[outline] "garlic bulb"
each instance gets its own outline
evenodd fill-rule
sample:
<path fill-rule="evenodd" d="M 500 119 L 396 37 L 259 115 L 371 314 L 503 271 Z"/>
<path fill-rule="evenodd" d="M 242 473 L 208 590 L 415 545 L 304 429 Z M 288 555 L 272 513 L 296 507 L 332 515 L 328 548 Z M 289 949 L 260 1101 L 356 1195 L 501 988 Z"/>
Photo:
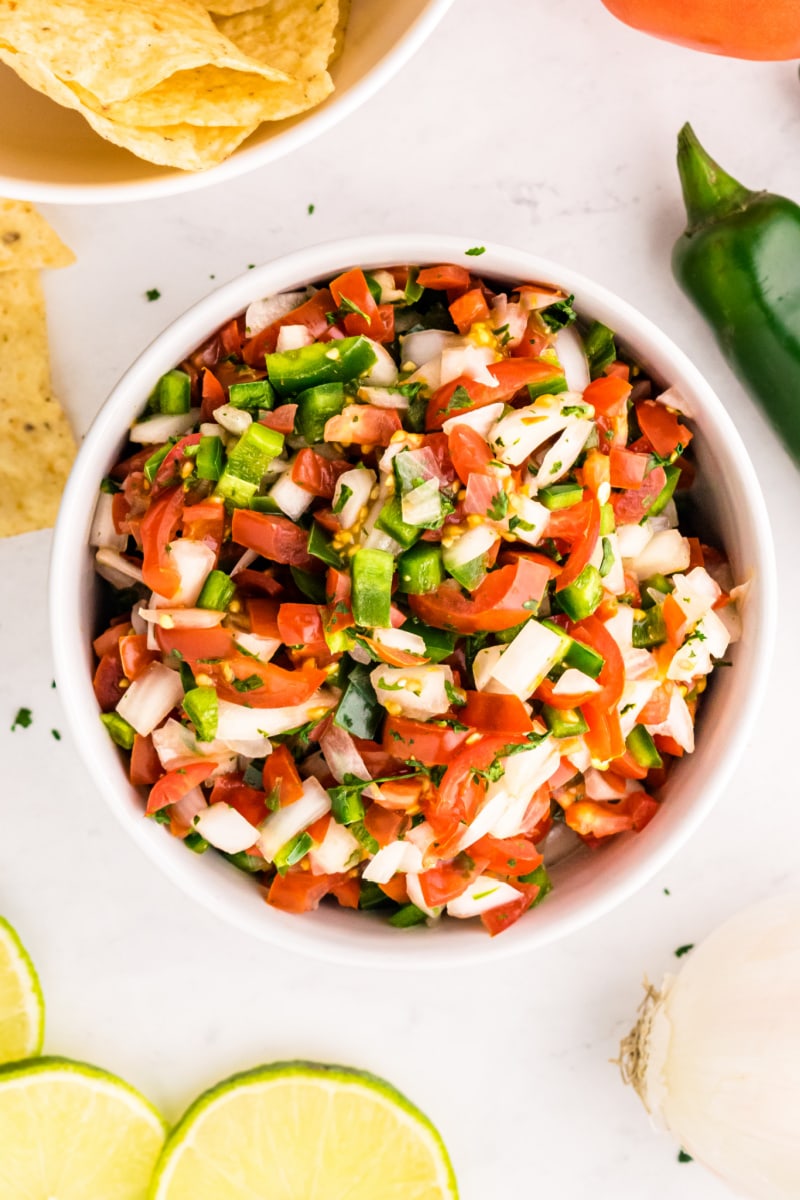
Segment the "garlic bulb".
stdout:
<path fill-rule="evenodd" d="M 796 1200 L 800 1195 L 800 893 L 779 896 L 740 912 L 689 953 L 678 976 L 666 978 L 659 993 L 649 987 L 637 1025 L 620 1047 L 623 1077 L 633 1085 L 656 1123 L 666 1126 L 690 1155 L 717 1173 L 739 1194 L 762 1200 Z"/>

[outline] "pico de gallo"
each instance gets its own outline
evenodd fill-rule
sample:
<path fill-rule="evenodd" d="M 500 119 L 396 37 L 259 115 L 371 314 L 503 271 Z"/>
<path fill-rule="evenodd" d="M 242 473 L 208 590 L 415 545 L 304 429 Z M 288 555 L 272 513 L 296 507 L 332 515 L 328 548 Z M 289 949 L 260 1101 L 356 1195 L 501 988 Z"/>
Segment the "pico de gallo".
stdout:
<path fill-rule="evenodd" d="M 479 918 L 491 935 L 507 929 L 551 890 L 548 866 L 562 856 L 644 828 L 670 798 L 662 787 L 673 760 L 693 751 L 695 713 L 709 676 L 739 632 L 734 582 L 723 554 L 682 529 L 683 498 L 693 482 L 692 429 L 679 393 L 661 390 L 618 345 L 612 330 L 575 312 L 572 297 L 552 286 L 485 279 L 457 264 L 347 271 L 320 285 L 255 302 L 158 381 L 119 461 L 102 484 L 90 535 L 106 596 L 93 685 L 107 732 L 125 754 L 146 813 L 197 854 L 213 849 L 256 879 L 270 905 L 293 914 L 315 909 L 326 896 L 351 909 L 376 909 L 398 928 L 449 918 Z"/>

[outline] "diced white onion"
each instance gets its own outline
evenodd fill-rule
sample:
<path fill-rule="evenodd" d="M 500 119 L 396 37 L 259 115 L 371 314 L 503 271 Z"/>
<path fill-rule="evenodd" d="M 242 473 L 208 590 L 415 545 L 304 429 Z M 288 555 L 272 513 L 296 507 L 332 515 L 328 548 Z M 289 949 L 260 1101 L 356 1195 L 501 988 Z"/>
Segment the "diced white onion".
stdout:
<path fill-rule="evenodd" d="M 233 578 L 241 571 L 248 568 L 259 556 L 255 551 L 249 550 L 245 550 L 230 572 L 230 577 Z"/>
<path fill-rule="evenodd" d="M 254 656 L 262 662 L 269 662 L 274 656 L 282 644 L 279 639 L 260 636 L 236 630 L 233 633 L 233 639 L 245 652 Z"/>
<path fill-rule="evenodd" d="M 194 608 L 149 608 L 139 607 L 140 618 L 149 624 L 157 625 L 165 629 L 181 628 L 194 629 L 209 629 L 220 625 L 225 613 L 219 610 Z"/>
<path fill-rule="evenodd" d="M 358 520 L 361 510 L 369 504 L 370 494 L 376 482 L 375 472 L 367 468 L 360 467 L 344 472 L 337 480 L 333 500 L 333 506 L 336 511 L 341 525 L 343 529 L 350 529 Z M 346 486 L 351 493 L 343 505 L 339 508 L 342 492 Z"/>
<path fill-rule="evenodd" d="M 390 304 L 404 301 L 405 297 L 405 291 L 395 287 L 393 276 L 388 271 L 382 270 L 370 271 L 371 278 L 380 285 L 380 304 Z"/>
<path fill-rule="evenodd" d="M 576 695 L 580 693 L 594 693 L 601 691 L 601 685 L 594 679 L 577 669 L 573 668 L 567 668 L 553 686 L 553 695 Z"/>
<path fill-rule="evenodd" d="M 171 437 L 179 437 L 185 434 L 199 421 L 200 409 L 191 409 L 187 412 L 178 414 L 158 414 L 136 423 L 132 427 L 129 434 L 130 441 L 141 445 L 167 442 Z"/>
<path fill-rule="evenodd" d="M 365 386 L 359 388 L 358 398 L 364 402 L 383 409 L 392 409 L 400 411 L 408 409 L 409 405 L 409 398 L 394 388 Z"/>
<path fill-rule="evenodd" d="M 204 543 L 186 538 L 179 538 L 167 544 L 170 566 L 176 570 L 180 578 L 180 583 L 177 592 L 167 599 L 170 605 L 190 607 L 195 605 L 206 579 L 216 564 L 216 555 L 213 549 Z"/>
<path fill-rule="evenodd" d="M 193 788 L 176 802 L 169 806 L 170 823 L 180 831 L 187 833 L 191 831 L 194 825 L 194 818 L 204 811 L 209 806 L 201 787 Z"/>
<path fill-rule="evenodd" d="M 493 673 L 505 650 L 504 644 L 482 648 L 475 656 L 473 663 L 473 675 L 477 691 L 494 691 L 507 692 L 507 689 L 501 687 L 494 679 Z"/>
<path fill-rule="evenodd" d="M 673 386 L 667 389 L 654 397 L 655 401 L 660 404 L 668 407 L 691 419 L 695 416 L 694 407 L 685 397 L 679 389 Z"/>
<path fill-rule="evenodd" d="M 482 524 L 468 530 L 443 549 L 443 561 L 448 570 L 458 569 L 488 553 L 499 539 L 499 533 L 490 524 Z"/>
<path fill-rule="evenodd" d="M 155 661 L 127 688 L 117 706 L 117 711 L 140 735 L 150 734 L 182 700 L 184 692 L 179 674 Z"/>
<path fill-rule="evenodd" d="M 302 291 L 280 293 L 274 296 L 251 303 L 246 310 L 245 319 L 245 332 L 247 337 L 251 337 L 302 305 L 308 298 L 309 294 L 307 289 Z"/>
<path fill-rule="evenodd" d="M 425 526 L 437 521 L 441 518 L 442 506 L 442 499 L 438 481 L 434 479 L 428 479 L 406 493 L 402 496 L 401 505 L 402 519 L 408 524 L 418 526 Z"/>
<path fill-rule="evenodd" d="M 447 903 L 447 911 L 450 916 L 458 918 L 469 918 L 478 916 L 495 908 L 518 901 L 523 894 L 509 884 L 489 876 L 482 875 L 477 877 L 461 895 Z"/>
<path fill-rule="evenodd" d="M 223 852 L 233 854 L 247 850 L 255 844 L 259 835 L 258 829 L 245 819 L 240 813 L 225 802 L 218 802 L 211 805 L 199 814 L 194 823 L 195 830 L 210 844 Z"/>
<path fill-rule="evenodd" d="M 367 338 L 375 354 L 375 362 L 368 371 L 361 376 L 361 381 L 365 386 L 378 387 L 389 387 L 395 384 L 398 378 L 398 368 L 391 354 L 379 343 Z"/>
<path fill-rule="evenodd" d="M 678 530 L 668 529 L 655 534 L 640 553 L 632 560 L 630 566 L 637 579 L 645 579 L 655 574 L 669 575 L 686 569 L 690 564 L 691 552 L 688 540 L 680 534 Z"/>
<path fill-rule="evenodd" d="M 370 780 L 371 776 L 358 750 L 352 737 L 347 731 L 332 723 L 320 738 L 320 748 L 330 771 L 338 783 L 344 782 L 346 776 L 350 775 L 365 781 Z"/>
<path fill-rule="evenodd" d="M 297 325 L 285 324 L 280 327 L 276 342 L 276 351 L 281 353 L 301 348 L 313 344 L 314 338 L 309 329 L 303 325 Z M 218 411 L 216 415 L 218 420 Z"/>
<path fill-rule="evenodd" d="M 116 550 L 109 547 L 101 547 L 97 552 L 95 558 L 95 571 L 104 579 L 117 589 L 124 589 L 131 586 L 131 582 L 142 583 L 143 579 L 141 567 L 125 557 Z"/>
<path fill-rule="evenodd" d="M 303 781 L 303 794 L 298 800 L 271 813 L 261 825 L 257 845 L 267 862 L 272 862 L 275 855 L 285 843 L 330 811 L 331 807 L 330 796 L 316 778 L 312 776 Z"/>
<path fill-rule="evenodd" d="M 222 439 L 223 433 L 222 428 L 215 422 L 205 422 L 200 424 L 199 431 L 202 437 L 216 437 Z"/>
<path fill-rule="evenodd" d="M 500 418 L 490 430 L 489 439 L 496 457 L 501 461 L 512 466 L 518 466 L 534 451 L 556 434 L 560 433 L 570 423 L 571 417 L 562 415 L 563 396 L 555 397 L 544 396 L 538 399 L 534 404 L 515 410 Z"/>
<path fill-rule="evenodd" d="M 560 748 L 557 740 L 548 737 L 531 749 L 500 759 L 506 771 L 499 781 L 489 785 L 487 796 L 489 800 L 493 799 L 496 789 L 507 797 L 503 812 L 496 817 L 489 830 L 492 836 L 499 838 L 517 836 L 522 829 L 532 796 L 545 783 L 560 769 Z"/>
<path fill-rule="evenodd" d="M 713 660 L 723 658 L 730 640 L 727 628 L 715 611 L 710 609 L 696 625 L 694 632 L 675 653 L 668 669 L 667 678 L 687 683 L 698 675 L 707 675 L 713 670 L 714 664 Z"/>
<path fill-rule="evenodd" d="M 513 532 L 515 539 L 535 546 L 545 534 L 550 521 L 550 511 L 542 504 L 523 495 L 518 495 L 516 499 L 514 511 L 510 513 L 505 523 L 510 529 L 510 521 L 515 516 L 519 521 L 514 525 Z"/>
<path fill-rule="evenodd" d="M 614 595 L 622 595 L 626 589 L 623 564 L 616 533 L 600 535 L 596 544 L 589 563 L 599 569 L 602 564 L 607 544 L 612 557 L 611 566 L 603 578 L 603 587 Z"/>
<path fill-rule="evenodd" d="M 297 521 L 300 517 L 313 502 L 314 498 L 312 493 L 296 484 L 291 478 L 291 474 L 287 471 L 281 475 L 277 482 L 270 487 L 269 496 L 292 521 Z"/>
<path fill-rule="evenodd" d="M 680 690 L 675 686 L 672 691 L 667 718 L 663 722 L 646 726 L 651 735 L 659 735 L 672 737 L 688 753 L 692 753 L 694 749 L 694 732 L 691 714 Z"/>
<path fill-rule="evenodd" d="M 401 338 L 401 365 L 405 369 L 406 364 L 412 364 L 415 369 L 419 368 L 435 359 L 440 360 L 443 351 L 448 348 L 463 347 L 464 339 L 459 335 L 452 332 L 434 329 L 414 331 Z M 437 377 L 440 373 L 440 362 L 437 362 Z"/>
<path fill-rule="evenodd" d="M 493 671 L 493 678 L 521 699 L 526 700 L 561 657 L 564 643 L 563 638 L 535 620 L 529 620 L 508 646 Z"/>
<path fill-rule="evenodd" d="M 685 575 L 674 575 L 673 580 L 674 588 L 673 597 L 683 613 L 690 627 L 707 614 L 721 594 L 721 588 L 703 567 L 695 567 Z"/>
<path fill-rule="evenodd" d="M 364 869 L 362 876 L 365 880 L 380 884 L 388 883 L 397 872 L 419 874 L 423 869 L 423 857 L 419 848 L 412 842 L 402 840 L 392 842 L 379 850 Z"/>
<path fill-rule="evenodd" d="M 592 420 L 572 419 L 553 445 L 547 452 L 536 474 L 535 483 L 537 487 L 556 482 L 568 473 L 581 453 L 594 425 Z"/>
<path fill-rule="evenodd" d="M 253 419 L 251 415 L 247 410 L 235 407 L 229 404 L 224 404 L 215 410 L 215 418 L 219 425 L 230 433 L 240 437 L 252 423 Z"/>
<path fill-rule="evenodd" d="M 283 733 L 307 723 L 310 713 L 330 709 L 337 701 L 332 693 L 320 689 L 304 704 L 279 708 L 256 708 L 236 704 L 220 699 L 218 703 L 218 722 L 217 737 L 227 743 L 232 739 L 245 740 L 263 735 L 269 737 Z"/>
<path fill-rule="evenodd" d="M 487 440 L 492 427 L 502 415 L 504 406 L 503 402 L 496 402 L 477 409 L 461 413 L 457 413 L 444 422 L 442 428 L 445 434 L 449 434 L 457 425 L 466 425 L 474 429 Z"/>
<path fill-rule="evenodd" d="M 426 652 L 426 644 L 423 638 L 416 634 L 392 627 L 386 628 L 375 627 L 372 632 L 373 639 L 381 646 L 387 649 L 404 651 L 424 656 Z"/>
<path fill-rule="evenodd" d="M 499 356 L 490 346 L 480 346 L 468 341 L 465 345 L 445 348 L 441 356 L 440 387 L 463 376 L 489 387 L 499 387 L 498 379 L 488 371 L 488 365 L 498 360 Z"/>
<path fill-rule="evenodd" d="M 409 900 L 430 918 L 434 919 L 438 918 L 443 910 L 443 906 L 429 906 L 425 900 L 417 873 L 407 873 L 405 879 Z"/>
<path fill-rule="evenodd" d="M 634 559 L 641 554 L 651 539 L 652 533 L 647 527 L 637 524 L 622 524 L 617 526 L 616 533 L 619 552 L 623 560 L 629 560 Z"/>
<path fill-rule="evenodd" d="M 578 392 L 582 392 L 588 387 L 591 380 L 588 362 L 586 357 L 582 338 L 572 326 L 563 329 L 556 335 L 555 348 L 566 378 L 568 390 Z"/>
<path fill-rule="evenodd" d="M 321 844 L 310 851 L 308 856 L 311 873 L 316 875 L 323 874 L 335 874 L 344 873 L 362 858 L 361 845 L 348 828 L 331 819 Z"/>
<path fill-rule="evenodd" d="M 100 491 L 89 531 L 89 545 L 96 548 L 106 547 L 120 551 L 124 550 L 127 544 L 128 538 L 126 534 L 118 534 L 113 519 L 113 495 Z"/>
<path fill-rule="evenodd" d="M 380 703 L 384 705 L 396 705 L 407 715 L 423 719 L 444 713 L 449 709 L 450 703 L 445 684 L 453 685 L 453 673 L 449 666 L 437 665 L 397 668 L 380 665 L 374 668 L 370 676 L 371 682 Z"/>

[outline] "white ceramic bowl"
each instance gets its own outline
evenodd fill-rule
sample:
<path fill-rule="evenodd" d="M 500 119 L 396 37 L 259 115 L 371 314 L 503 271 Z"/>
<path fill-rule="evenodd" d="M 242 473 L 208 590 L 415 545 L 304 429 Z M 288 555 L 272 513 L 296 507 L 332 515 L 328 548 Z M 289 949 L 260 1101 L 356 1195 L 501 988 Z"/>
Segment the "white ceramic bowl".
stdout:
<path fill-rule="evenodd" d="M 25 85 L 9 68 L 0 63 L 0 110 L 14 117 L 3 122 L 0 134 L 0 195 L 41 202 L 68 204 L 108 203 L 168 195 L 218 183 L 270 163 L 326 131 L 370 97 L 399 70 L 428 37 L 453 0 L 353 0 L 343 53 L 331 70 L 336 89 L 323 104 L 294 119 L 264 124 L 223 163 L 205 172 L 194 173 L 155 166 L 104 140 L 75 112 L 62 107 Z"/>
<path fill-rule="evenodd" d="M 98 415 L 82 447 L 64 495 L 55 536 L 50 579 L 50 608 L 58 687 L 79 748 L 100 791 L 126 829 L 174 882 L 218 915 L 262 939 L 323 958 L 359 964 L 404 967 L 491 960 L 541 946 L 591 921 L 633 893 L 666 863 L 704 818 L 731 777 L 744 742 L 740 732 L 750 724 L 764 690 L 775 626 L 776 578 L 771 534 L 760 488 L 740 437 L 717 396 L 680 350 L 644 316 L 602 287 L 558 264 L 512 249 L 489 245 L 480 260 L 466 256 L 464 239 L 426 236 L 379 236 L 314 247 L 253 270 L 204 299 L 162 333 L 125 374 Z M 737 580 L 751 579 L 742 639 L 732 650 L 733 668 L 717 673 L 701 707 L 696 753 L 676 762 L 665 789 L 668 801 L 642 833 L 618 839 L 594 853 L 579 854 L 553 868 L 554 890 L 545 903 L 498 938 L 490 939 L 478 922 L 443 921 L 436 929 L 395 930 L 381 920 L 331 906 L 298 918 L 267 907 L 255 883 L 210 852 L 199 858 L 142 815 L 142 797 L 130 786 L 123 762 L 101 723 L 92 689 L 92 650 L 97 590 L 87 538 L 99 482 L 118 458 L 130 426 L 158 378 L 252 300 L 337 274 L 347 267 L 438 261 L 460 262 L 487 277 L 555 283 L 575 294 L 578 310 L 613 327 L 623 345 L 660 383 L 677 386 L 692 405 L 698 475 L 697 493 L 711 533 L 726 547 Z"/>

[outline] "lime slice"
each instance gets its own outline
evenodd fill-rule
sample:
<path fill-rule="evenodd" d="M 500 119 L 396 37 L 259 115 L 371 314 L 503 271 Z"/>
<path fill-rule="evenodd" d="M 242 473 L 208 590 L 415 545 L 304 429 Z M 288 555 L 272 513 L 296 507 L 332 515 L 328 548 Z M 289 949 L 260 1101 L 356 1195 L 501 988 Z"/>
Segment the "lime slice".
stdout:
<path fill-rule="evenodd" d="M 272 1200 L 453 1200 L 457 1197 L 456 1181 L 444 1144 L 432 1124 L 400 1093 L 380 1079 L 345 1068 L 290 1061 L 267 1066 L 228 1079 L 197 1098 L 169 1137 L 153 1181 L 150 1200 L 249 1200 L 267 1196 Z"/>
<path fill-rule="evenodd" d="M 164 1141 L 165 1128 L 159 1115 L 136 1091 L 114 1076 L 84 1064 L 56 1058 L 44 1058 L 0 1068 L 0 1195 L 19 1200 L 145 1200 L 152 1171 Z"/>
<path fill-rule="evenodd" d="M 44 1000 L 33 964 L 13 928 L 0 916 L 0 1064 L 26 1058 L 40 1053 L 43 1039 L 44 1025 Z"/>

